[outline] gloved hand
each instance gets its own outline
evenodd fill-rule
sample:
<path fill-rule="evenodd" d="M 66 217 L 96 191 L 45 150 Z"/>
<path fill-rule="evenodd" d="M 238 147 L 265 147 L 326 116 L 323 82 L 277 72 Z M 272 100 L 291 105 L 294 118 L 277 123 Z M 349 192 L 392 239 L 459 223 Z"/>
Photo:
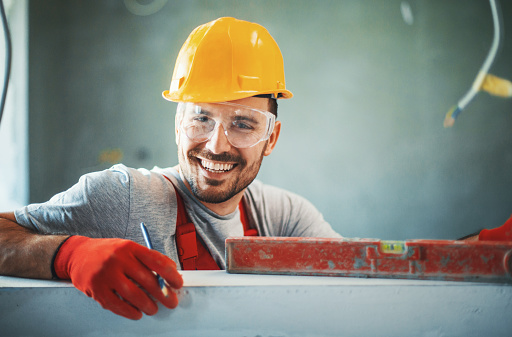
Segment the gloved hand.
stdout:
<path fill-rule="evenodd" d="M 492 229 L 483 229 L 479 234 L 479 240 L 496 241 L 512 241 L 512 215 L 502 226 Z"/>
<path fill-rule="evenodd" d="M 70 279 L 75 287 L 94 299 L 102 305 L 102 307 L 129 319 L 140 319 L 143 312 L 150 316 L 159 311 L 154 299 L 158 300 L 168 308 L 175 308 L 178 304 L 177 296 L 173 291 L 169 291 L 167 298 L 163 293 L 153 271 L 159 274 L 171 288 L 178 289 L 182 287 L 183 281 L 176 268 L 176 264 L 170 259 L 162 254 L 129 240 L 117 239 L 93 239 L 81 236 L 71 236 L 60 248 L 57 253 L 53 264 L 56 275 L 62 279 Z"/>

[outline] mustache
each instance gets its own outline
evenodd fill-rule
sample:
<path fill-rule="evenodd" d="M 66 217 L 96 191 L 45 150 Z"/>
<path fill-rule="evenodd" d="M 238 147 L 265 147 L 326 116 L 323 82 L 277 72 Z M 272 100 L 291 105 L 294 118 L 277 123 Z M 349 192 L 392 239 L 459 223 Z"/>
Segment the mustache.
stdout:
<path fill-rule="evenodd" d="M 241 156 L 228 153 L 215 154 L 210 151 L 202 149 L 203 150 L 192 149 L 187 154 L 190 159 L 197 157 L 201 157 L 208 160 L 222 162 L 232 162 L 244 165 L 246 164 L 246 160 L 244 160 Z"/>

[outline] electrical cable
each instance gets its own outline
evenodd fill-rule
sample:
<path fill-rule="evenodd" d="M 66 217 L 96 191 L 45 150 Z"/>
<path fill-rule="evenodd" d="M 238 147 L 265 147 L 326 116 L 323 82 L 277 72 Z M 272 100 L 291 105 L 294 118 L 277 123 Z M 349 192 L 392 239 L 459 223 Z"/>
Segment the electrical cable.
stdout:
<path fill-rule="evenodd" d="M 495 0 L 489 0 L 492 13 L 494 30 L 494 35 L 492 44 L 487 56 L 474 81 L 470 89 L 458 102 L 456 106 L 452 107 L 446 115 L 444 122 L 444 127 L 451 127 L 460 113 L 470 102 L 480 90 L 491 66 L 496 56 L 500 42 L 501 34 L 500 30 L 501 26 L 501 16 Z"/>
<path fill-rule="evenodd" d="M 7 20 L 5 12 L 4 5 L 2 0 L 0 0 L 0 10 L 1 14 L 5 40 L 5 46 L 6 54 L 5 67 L 4 82 L 2 93 L 0 101 L 0 125 L 1 123 L 2 117 L 4 109 L 9 81 L 11 66 L 11 56 L 12 52 L 11 39 Z"/>

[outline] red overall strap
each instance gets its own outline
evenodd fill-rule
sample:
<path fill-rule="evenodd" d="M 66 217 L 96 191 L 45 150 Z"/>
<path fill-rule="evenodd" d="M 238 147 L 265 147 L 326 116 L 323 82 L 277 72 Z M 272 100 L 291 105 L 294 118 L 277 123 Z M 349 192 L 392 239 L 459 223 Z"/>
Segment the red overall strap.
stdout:
<path fill-rule="evenodd" d="M 193 223 L 189 220 L 182 198 L 175 187 L 177 202 L 177 210 L 178 212 L 176 226 L 176 243 L 180 262 L 183 270 L 220 270 L 218 266 L 196 231 Z M 241 200 L 239 204 L 241 222 L 242 222 L 245 236 L 258 236 L 258 231 L 249 227 L 249 222 L 243 200 Z M 172 183 L 172 182 L 165 174 L 164 177 Z"/>
<path fill-rule="evenodd" d="M 249 222 L 246 211 L 245 205 L 243 202 L 243 197 L 239 204 L 240 215 L 241 221 L 243 225 L 244 231 L 244 236 L 258 236 L 259 234 L 257 230 L 258 229 L 250 228 Z"/>
<path fill-rule="evenodd" d="M 176 227 L 176 241 L 179 259 L 183 270 L 221 270 L 209 252 L 205 247 L 202 241 L 196 231 L 193 222 L 189 221 L 183 200 L 176 189 L 175 191 L 177 199 L 178 213 Z"/>

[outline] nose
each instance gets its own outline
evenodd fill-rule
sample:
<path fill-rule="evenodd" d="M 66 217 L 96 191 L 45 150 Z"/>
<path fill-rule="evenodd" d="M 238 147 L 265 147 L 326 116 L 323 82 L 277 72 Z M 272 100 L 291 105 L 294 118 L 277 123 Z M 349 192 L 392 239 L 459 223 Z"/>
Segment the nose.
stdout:
<path fill-rule="evenodd" d="M 231 149 L 231 145 L 228 140 L 223 126 L 220 122 L 213 132 L 214 132 L 210 139 L 206 143 L 205 147 L 212 152 L 216 154 L 227 152 Z"/>

